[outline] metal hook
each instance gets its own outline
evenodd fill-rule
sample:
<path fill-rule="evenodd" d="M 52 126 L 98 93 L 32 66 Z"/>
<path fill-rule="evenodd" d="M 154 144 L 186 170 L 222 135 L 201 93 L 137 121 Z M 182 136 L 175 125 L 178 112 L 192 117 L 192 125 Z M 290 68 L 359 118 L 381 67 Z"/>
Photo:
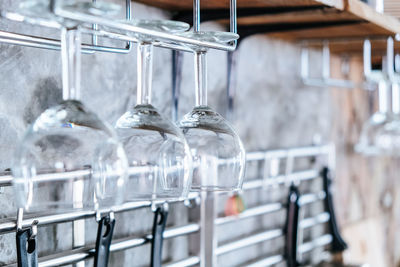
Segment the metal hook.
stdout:
<path fill-rule="evenodd" d="M 162 256 L 163 236 L 167 220 L 168 214 L 168 205 L 166 202 L 158 206 L 154 212 L 155 213 L 154 218 L 152 233 L 151 248 L 151 267 L 161 267 L 162 263 Z"/>
<path fill-rule="evenodd" d="M 16 237 L 17 257 L 17 261 L 18 267 L 38 267 L 37 242 L 36 238 L 37 236 L 37 230 L 38 220 L 33 221 L 30 227 L 23 229 L 23 208 L 18 209 L 16 226 L 17 230 Z"/>
<path fill-rule="evenodd" d="M 109 253 L 115 225 L 115 219 L 114 212 L 110 211 L 108 214 L 103 216 L 98 223 L 98 227 L 96 243 L 95 252 L 94 263 L 94 267 L 107 267 L 108 265 Z M 96 215 L 97 218 L 97 212 Z"/>
<path fill-rule="evenodd" d="M 331 78 L 330 63 L 330 49 L 328 40 L 324 40 L 322 50 L 322 78 L 311 78 L 309 74 L 309 50 L 307 41 L 303 41 L 301 47 L 301 72 L 300 74 L 304 84 L 312 86 L 323 87 L 334 87 L 347 88 L 351 89 L 356 87 L 356 84 L 350 80 Z"/>
<path fill-rule="evenodd" d="M 328 212 L 330 216 L 329 223 L 329 229 L 332 236 L 332 243 L 331 252 L 342 252 L 347 249 L 348 246 L 341 236 L 337 223 L 334 209 L 332 193 L 331 192 L 331 178 L 329 168 L 325 167 L 321 170 L 321 175 L 323 179 L 323 187 L 325 194 L 324 205 L 325 203 L 325 208 Z"/>
<path fill-rule="evenodd" d="M 287 212 L 287 216 L 285 228 L 285 234 L 286 232 L 285 241 L 285 254 L 286 260 L 288 267 L 295 267 L 299 266 L 297 259 L 298 232 L 300 203 L 299 202 L 300 196 L 297 188 L 295 185 L 291 185 L 289 190 Z"/>

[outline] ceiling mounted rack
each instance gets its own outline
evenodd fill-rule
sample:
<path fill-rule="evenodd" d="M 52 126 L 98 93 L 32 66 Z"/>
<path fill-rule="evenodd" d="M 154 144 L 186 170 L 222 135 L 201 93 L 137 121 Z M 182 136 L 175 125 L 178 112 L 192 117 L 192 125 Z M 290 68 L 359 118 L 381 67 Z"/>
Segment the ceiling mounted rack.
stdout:
<path fill-rule="evenodd" d="M 241 40 L 247 36 L 259 33 L 264 33 L 268 35 L 290 41 L 316 40 L 314 41 L 329 40 L 332 53 L 357 53 L 362 54 L 363 40 L 368 37 L 374 42 L 374 48 L 384 52 L 386 48 L 385 38 L 389 36 L 394 37 L 400 33 L 400 21 L 394 17 L 376 12 L 373 8 L 359 0 L 305 0 L 283 1 L 271 1 L 265 0 L 255 1 L 237 0 L 237 14 L 238 32 L 241 36 Z M 175 18 L 185 21 L 190 23 L 190 0 L 137 0 L 143 3 L 171 10 L 176 12 Z M 216 1 L 202 1 L 203 10 L 202 21 L 215 20 L 227 24 L 228 18 L 224 9 L 227 0 L 218 0 Z M 396 49 L 400 51 L 400 45 L 396 45 Z M 350 41 L 344 44 L 343 40 Z"/>
<path fill-rule="evenodd" d="M 61 44 L 60 40 L 39 36 L 35 36 L 31 35 L 0 30 L 0 43 L 45 49 L 52 50 L 61 50 Z M 124 47 L 113 47 L 98 45 L 98 35 L 102 34 L 98 30 L 98 24 L 92 24 L 90 28 L 84 28 L 82 32 L 88 34 L 92 35 L 92 44 L 82 44 L 82 52 L 85 53 L 104 52 L 124 54 L 128 53 L 131 49 L 131 42 L 128 41 Z M 4 10 L 0 10 L 0 18 L 7 19 L 12 21 L 30 23 L 32 20 L 24 15 L 14 12 Z M 60 24 L 50 21 L 43 20 L 39 25 L 51 28 L 60 28 Z M 126 0 L 125 8 L 126 20 L 131 20 L 131 0 Z M 91 1 L 96 2 L 96 0 Z"/>
<path fill-rule="evenodd" d="M 221 43 L 214 41 L 207 41 L 199 40 L 183 36 L 151 30 L 132 25 L 127 21 L 131 19 L 131 0 L 126 0 L 126 22 L 119 20 L 105 18 L 100 16 L 86 13 L 68 10 L 64 8 L 56 6 L 52 11 L 56 16 L 66 19 L 80 22 L 87 26 L 81 32 L 92 35 L 92 44 L 83 44 L 83 51 L 87 53 L 96 51 L 118 53 L 129 53 L 131 42 L 138 42 L 137 38 L 133 37 L 133 34 L 142 34 L 156 39 L 154 46 L 188 52 L 192 52 L 191 46 L 195 46 L 207 49 L 214 49 L 226 51 L 234 51 L 236 48 L 236 42 L 226 43 Z M 60 41 L 43 37 L 20 34 L 3 31 L 0 31 L 0 42 L 47 49 L 60 50 Z M 127 42 L 127 47 L 121 48 L 98 46 L 98 37 L 103 37 Z M 0 11 L 0 17 L 14 21 L 31 23 L 30 19 L 16 12 L 4 11 Z M 230 12 L 226 12 L 230 18 L 231 32 L 236 33 L 236 0 L 230 0 Z M 49 22 L 44 20 L 39 25 L 52 28 L 60 28 L 59 23 Z M 200 18 L 200 9 L 194 9 L 194 16 Z M 200 23 L 199 18 L 196 22 Z"/>

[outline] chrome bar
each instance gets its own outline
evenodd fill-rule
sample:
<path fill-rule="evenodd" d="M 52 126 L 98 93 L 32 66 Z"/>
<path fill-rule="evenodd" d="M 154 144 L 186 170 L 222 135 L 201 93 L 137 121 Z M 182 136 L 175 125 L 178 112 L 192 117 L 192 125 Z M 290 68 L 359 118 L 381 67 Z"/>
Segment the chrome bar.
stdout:
<path fill-rule="evenodd" d="M 62 17 L 84 23 L 97 24 L 116 29 L 133 33 L 138 34 L 142 34 L 153 37 L 161 41 L 167 41 L 172 42 L 176 44 L 185 44 L 198 46 L 206 48 L 221 50 L 226 51 L 233 51 L 236 49 L 236 45 L 230 45 L 213 42 L 197 40 L 182 36 L 178 35 L 151 30 L 139 27 L 123 22 L 107 19 L 92 15 L 71 11 L 65 9 L 57 8 L 56 7 L 55 14 Z"/>
<path fill-rule="evenodd" d="M 264 180 L 262 179 L 255 179 L 244 183 L 243 186 L 243 190 L 249 190 L 258 189 L 267 185 L 276 185 L 285 184 L 287 180 L 288 181 L 298 181 L 298 182 L 310 180 L 314 179 L 319 177 L 319 172 L 316 170 L 307 170 L 303 171 L 295 172 L 294 173 L 287 175 L 280 175 L 275 177 L 271 177 L 271 179 Z"/>
<path fill-rule="evenodd" d="M 234 33 L 237 33 L 237 1 L 235 0 L 230 0 L 230 31 Z"/>
<path fill-rule="evenodd" d="M 186 267 L 197 266 L 200 262 L 200 261 L 199 257 L 195 256 L 188 258 L 177 262 L 164 264 L 163 266 L 168 267 Z"/>
<path fill-rule="evenodd" d="M 215 220 L 215 224 L 217 225 L 221 225 L 233 222 L 238 222 L 236 221 L 241 220 L 253 217 L 267 214 L 281 210 L 285 207 L 282 203 L 270 203 L 272 204 L 268 204 L 260 206 L 259 206 L 245 210 L 244 212 L 237 215 L 232 216 L 220 217 Z"/>
<path fill-rule="evenodd" d="M 52 50 L 61 50 L 61 45 L 60 40 L 42 37 L 33 36 L 29 35 L 13 33 L 5 31 L 0 31 L 0 41 L 1 43 L 37 48 Z M 103 46 L 95 46 L 87 44 L 82 44 L 82 52 L 85 53 L 102 52 L 123 53 L 127 53 L 128 50 L 125 48 L 118 48 Z"/>
<path fill-rule="evenodd" d="M 270 256 L 264 259 L 249 264 L 244 265 L 247 267 L 263 267 L 272 266 L 279 263 L 283 262 L 286 259 L 281 255 L 273 255 L 275 256 Z"/>
<path fill-rule="evenodd" d="M 330 214 L 327 212 L 323 212 L 325 213 L 322 213 L 313 217 L 304 219 L 301 222 L 300 220 L 299 226 L 300 228 L 305 229 L 313 227 L 319 224 L 322 224 L 328 222 L 330 218 Z"/>
<path fill-rule="evenodd" d="M 284 235 L 282 229 L 273 229 L 275 230 L 270 230 L 253 235 L 242 239 L 225 244 L 221 246 L 216 249 L 216 255 L 220 255 L 249 246 L 255 245 L 255 244 L 263 242 L 280 237 Z"/>
<path fill-rule="evenodd" d="M 38 220 L 38 225 L 40 226 L 58 223 L 68 222 L 97 216 L 95 211 L 75 211 L 61 214 L 56 214 L 40 216 L 32 216 L 32 218 L 27 218 L 22 221 L 22 227 L 27 227 L 31 225 L 34 220 Z M 115 212 L 124 212 L 141 208 L 152 207 L 150 206 L 156 202 L 152 201 L 142 201 L 140 202 L 130 202 L 114 207 L 113 210 Z M 12 232 L 16 230 L 16 223 L 15 219 L 11 221 L 7 219 L 0 222 L 0 234 Z M 199 195 L 196 193 L 191 193 L 187 199 L 193 200 L 197 199 Z M 174 203 L 181 202 L 183 201 L 172 201 L 168 203 Z"/>
<path fill-rule="evenodd" d="M 303 254 L 311 251 L 319 247 L 321 247 L 330 244 L 332 241 L 333 240 L 331 235 L 330 234 L 326 234 L 326 235 L 321 236 L 309 242 L 304 243 L 299 246 L 298 249 L 298 253 L 299 253 Z"/>
<path fill-rule="evenodd" d="M 263 160 L 267 157 L 272 158 L 285 158 L 289 156 L 294 157 L 306 157 L 317 156 L 323 154 L 327 154 L 330 152 L 332 145 L 325 145 L 323 146 L 314 146 L 302 147 L 287 149 L 283 149 L 266 151 L 262 151 L 248 152 L 246 156 L 246 161 L 256 161 Z"/>
<path fill-rule="evenodd" d="M 242 213 L 235 215 L 230 216 L 220 217 L 215 220 L 215 224 L 218 226 L 257 216 L 263 215 L 278 211 L 285 209 L 285 203 L 275 202 L 277 203 L 271 203 L 256 207 L 247 209 Z M 300 228 L 307 228 L 323 223 L 327 222 L 329 219 L 329 213 L 325 212 L 313 217 L 305 219 L 300 222 Z M 325 197 L 325 193 L 322 191 L 315 194 L 308 194 L 301 196 L 300 200 L 302 206 L 317 202 L 323 200 Z"/>
<path fill-rule="evenodd" d="M 94 246 L 89 246 L 91 247 L 87 247 L 76 249 L 58 254 L 45 257 L 39 259 L 39 267 L 43 267 L 58 266 L 64 265 L 71 264 L 88 259 L 92 257 L 94 252 Z M 111 244 L 110 251 L 112 252 L 134 248 L 149 243 L 151 240 L 151 235 L 148 235 L 142 238 L 132 237 L 116 240 Z M 198 224 L 189 224 L 189 225 L 167 229 L 165 230 L 164 234 L 164 238 L 168 239 L 190 234 L 198 232 L 200 228 Z M 192 266 L 190 265 L 178 265 L 181 266 Z M 195 261 L 192 258 L 191 261 Z"/>
<path fill-rule="evenodd" d="M 193 31 L 195 32 L 199 32 L 200 30 L 200 10 L 201 12 L 200 5 L 200 0 L 194 0 L 193 3 Z"/>
<path fill-rule="evenodd" d="M 324 200 L 326 197 L 326 193 L 323 191 L 319 191 L 321 192 L 307 194 L 301 195 L 299 202 L 299 204 L 301 207 L 309 204 L 314 203 L 318 201 Z"/>
<path fill-rule="evenodd" d="M 290 156 L 293 157 L 303 157 L 314 156 L 322 154 L 326 154 L 330 152 L 332 147 L 330 146 L 322 146 L 318 147 L 309 147 L 299 148 L 284 150 L 277 150 L 265 152 L 249 152 L 247 155 L 247 161 L 264 160 L 267 155 L 272 158 L 282 158 Z M 300 181 L 312 179 L 318 177 L 319 173 L 315 170 L 310 170 L 306 171 L 303 171 L 290 174 L 288 178 L 284 175 L 273 177 L 274 183 L 280 184 L 284 183 L 286 179 L 297 179 Z M 7 186 L 11 186 L 13 178 L 10 172 L 0 174 L 0 187 Z M 257 188 L 261 187 L 266 184 L 261 180 L 256 180 L 245 183 L 243 189 L 248 190 Z M 50 174 L 46 174 L 44 178 L 49 179 L 60 179 L 60 177 L 72 177 L 70 173 L 54 173 L 54 175 Z M 143 172 L 150 171 L 150 169 L 145 167 L 132 167 L 128 170 L 130 174 L 138 174 Z M 79 175 L 86 175 L 90 173 L 82 173 Z M 221 161 L 220 164 L 225 162 Z"/>

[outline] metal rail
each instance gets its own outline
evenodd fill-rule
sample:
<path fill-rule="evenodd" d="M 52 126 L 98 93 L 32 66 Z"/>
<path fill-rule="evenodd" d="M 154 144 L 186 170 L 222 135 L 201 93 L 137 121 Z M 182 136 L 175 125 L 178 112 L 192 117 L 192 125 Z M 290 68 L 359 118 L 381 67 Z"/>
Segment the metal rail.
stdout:
<path fill-rule="evenodd" d="M 280 237 L 282 237 L 284 233 L 283 233 L 282 229 L 274 229 L 272 230 L 268 230 L 239 240 L 227 243 L 221 246 L 216 249 L 216 255 L 219 256 L 223 254 L 249 246 L 250 246 L 270 240 Z"/>
<path fill-rule="evenodd" d="M 273 255 L 275 256 L 270 256 L 268 257 L 252 263 L 244 265 L 247 267 L 263 267 L 272 266 L 279 263 L 283 262 L 285 260 L 283 256 L 281 255 Z"/>
<path fill-rule="evenodd" d="M 186 267 L 197 266 L 200 262 L 200 258 L 196 256 L 195 256 L 188 258 L 177 262 L 164 264 L 165 267 Z"/>
<path fill-rule="evenodd" d="M 279 158 L 310 157 L 322 155 L 329 155 L 332 151 L 332 146 L 297 148 L 285 150 L 279 150 L 263 152 L 252 152 L 248 154 L 247 160 L 262 160 L 275 157 Z M 218 256 L 246 247 L 284 236 L 283 229 L 272 229 L 261 232 L 223 244 L 213 250 L 213 255 Z M 92 257 L 95 248 L 90 245 L 49 256 L 39 258 L 39 266 L 56 266 L 77 263 Z M 42 215 L 34 214 L 32 218 L 25 218 L 21 224 L 25 227 L 30 226 L 34 220 L 38 220 L 40 226 L 79 220 L 95 217 L 95 211 L 77 211 L 64 214 Z M 276 202 L 250 208 L 236 216 L 219 217 L 214 220 L 215 227 L 245 219 L 276 212 L 286 208 L 285 203 Z M 288 181 L 306 181 L 321 176 L 317 170 L 312 169 L 303 171 L 295 172 L 277 176 L 267 179 L 268 184 L 284 184 Z M 111 251 L 118 251 L 136 247 L 146 244 L 152 239 L 150 234 L 143 237 L 131 237 L 115 240 L 111 247 Z M 203 226 L 196 223 L 168 229 L 164 232 L 165 239 L 199 232 Z M 317 247 L 329 244 L 332 240 L 331 235 L 326 235 L 299 246 L 299 253 L 305 253 Z M 299 227 L 305 229 L 327 222 L 329 215 L 325 212 L 313 217 L 301 220 Z M 122 212 L 149 207 L 153 204 L 150 200 L 141 202 L 130 202 L 113 208 L 115 212 Z M 302 195 L 300 199 L 300 206 L 308 205 L 323 200 L 326 194 L 322 191 Z M 176 262 L 165 264 L 170 267 L 193 266 L 204 263 L 201 256 L 193 256 Z M 283 261 L 283 255 L 273 255 L 251 263 L 245 266 L 269 266 Z M 15 219 L 10 218 L 0 221 L 0 234 L 16 231 Z M 244 185 L 244 190 L 262 188 L 266 185 L 265 178 L 248 181 Z M 8 171 L 0 175 L 0 186 L 9 186 L 12 182 L 12 177 Z M 188 198 L 192 201 L 198 200 L 200 194 L 192 192 Z M 149 170 L 133 168 L 130 172 L 140 172 Z M 62 177 L 72 175 L 71 173 L 57 173 Z M 90 169 L 77 171 L 90 173 Z"/>
<path fill-rule="evenodd" d="M 76 263 L 93 257 L 94 251 L 94 245 L 85 247 L 45 257 L 39 259 L 39 267 L 43 267 L 58 266 Z M 130 237 L 122 239 L 116 240 L 111 244 L 110 251 L 113 252 L 137 247 L 148 243 L 152 240 L 152 235 L 148 235 L 140 238 L 136 237 Z M 190 224 L 188 225 L 164 230 L 164 238 L 168 239 L 190 234 L 198 232 L 200 228 L 198 224 Z M 182 263 L 175 263 L 175 266 L 192 266 L 188 263 L 196 262 L 194 258 L 191 258 L 189 262 L 189 259 L 188 259 Z"/>
<path fill-rule="evenodd" d="M 301 244 L 298 249 L 298 253 L 299 253 L 303 254 L 311 251 L 319 247 L 325 246 L 330 244 L 332 241 L 332 237 L 330 234 L 326 234 L 308 242 Z"/>
<path fill-rule="evenodd" d="M 237 222 L 237 221 L 254 217 L 264 215 L 275 212 L 285 209 L 285 203 L 276 202 L 250 208 L 239 214 L 230 216 L 220 217 L 215 220 L 215 225 L 223 225 L 228 223 Z M 320 214 L 316 217 L 306 219 L 301 222 L 300 227 L 307 228 L 315 225 L 321 223 L 326 223 L 329 219 L 329 214 L 326 212 Z M 326 196 L 322 190 L 321 192 L 315 193 L 306 194 L 300 197 L 300 205 L 304 206 L 318 201 L 322 201 Z"/>
<path fill-rule="evenodd" d="M 61 42 L 60 40 L 43 37 L 14 33 L 6 31 L 0 31 L 0 43 L 45 49 L 52 50 L 61 50 Z M 127 42 L 126 46 L 122 48 L 105 46 L 101 46 L 97 45 L 97 35 L 96 33 L 99 25 L 93 24 L 92 30 L 86 29 L 83 30 L 83 33 L 87 33 L 92 35 L 93 44 L 82 44 L 82 52 L 85 53 L 104 52 L 124 54 L 129 53 L 131 49 L 131 41 Z M 0 17 L 14 21 L 19 22 L 25 22 L 30 23 L 32 20 L 20 14 L 13 12 L 4 11 L 0 11 Z M 126 0 L 125 9 L 126 7 L 126 20 L 131 20 L 131 0 Z M 42 26 L 53 28 L 58 28 L 61 26 L 57 23 L 54 23 L 50 21 L 43 21 Z"/>
<path fill-rule="evenodd" d="M 96 211 L 92 210 L 86 211 L 76 211 L 60 214 L 44 215 L 42 216 L 32 215 L 32 218 L 27 218 L 22 221 L 22 227 L 29 227 L 36 219 L 38 222 L 38 226 L 74 221 L 88 218 L 96 216 Z M 154 203 L 154 201 L 142 201 L 138 202 L 130 202 L 114 207 L 113 210 L 115 212 L 124 212 L 142 208 L 151 207 Z M 9 218 L 4 220 L 0 221 L 0 234 L 12 232 L 16 230 L 16 219 L 11 219 Z M 195 200 L 200 196 L 196 193 L 191 193 L 188 198 L 190 200 Z M 170 203 L 183 202 L 178 200 L 169 202 Z"/>

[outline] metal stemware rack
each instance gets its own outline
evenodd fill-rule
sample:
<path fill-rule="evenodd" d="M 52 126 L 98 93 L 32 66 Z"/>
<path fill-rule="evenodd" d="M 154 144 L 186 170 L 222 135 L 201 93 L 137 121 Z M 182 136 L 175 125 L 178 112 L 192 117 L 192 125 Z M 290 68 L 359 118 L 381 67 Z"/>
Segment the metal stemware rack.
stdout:
<path fill-rule="evenodd" d="M 263 257 L 243 263 L 239 266 L 279 266 L 288 260 L 284 242 L 278 242 L 286 237 L 287 227 L 283 224 L 267 227 L 262 223 L 275 217 L 286 219 L 287 201 L 285 196 L 276 200 L 266 198 L 257 200 L 243 212 L 237 215 L 225 216 L 218 203 L 223 203 L 227 197 L 227 193 L 191 193 L 187 200 L 169 204 L 174 205 L 186 205 L 194 219 L 183 225 L 166 228 L 163 235 L 166 240 L 184 236 L 195 239 L 195 249 L 188 248 L 187 257 L 174 262 L 167 262 L 162 266 L 234 266 L 230 263 L 224 264 L 221 259 L 239 251 L 268 242 L 276 241 L 273 246 L 275 254 L 267 253 Z M 307 236 L 304 232 L 328 223 L 332 217 L 331 212 L 323 208 L 317 208 L 312 205 L 320 205 L 327 197 L 328 192 L 321 187 L 316 191 L 309 191 L 310 186 L 306 183 L 315 182 L 320 185 L 322 166 L 327 166 L 333 172 L 335 153 L 333 145 L 326 145 L 276 150 L 252 152 L 248 153 L 247 158 L 248 170 L 242 192 L 244 199 L 256 195 L 262 195 L 267 196 L 274 191 L 286 192 L 288 185 L 297 185 L 301 192 L 298 202 L 301 211 L 298 226 L 298 234 L 296 256 L 299 260 L 308 258 L 303 256 L 318 250 L 319 252 L 329 250 L 328 245 L 335 241 L 334 234 L 325 232 L 317 236 Z M 72 264 L 91 259 L 94 253 L 94 245 L 90 244 L 73 249 L 50 255 L 44 255 L 39 258 L 39 266 L 58 266 Z M 22 221 L 22 226 L 30 226 L 35 220 L 39 227 L 59 224 L 93 218 L 97 215 L 95 211 L 77 211 L 61 214 L 30 215 Z M 135 248 L 148 244 L 152 241 L 152 234 L 146 234 L 142 236 L 127 236 L 113 240 L 110 250 L 114 252 Z M 242 236 L 225 238 L 223 234 L 226 227 L 239 227 L 249 220 L 256 220 L 261 222 L 260 231 Z M 131 212 L 140 209 L 148 209 L 154 204 L 149 201 L 126 203 L 115 208 L 115 214 Z M 11 217 L 0 220 L 0 235 L 15 232 L 17 224 L 16 219 Z M 12 180 L 10 174 L 5 173 L 0 176 L 0 188 L 11 186 Z M 319 211 L 315 214 L 309 214 L 305 211 L 310 210 Z M 258 194 L 253 193 L 258 190 Z"/>
<path fill-rule="evenodd" d="M 97 52 L 120 53 L 129 53 L 132 42 L 138 42 L 137 38 L 132 35 L 137 34 L 141 34 L 155 38 L 154 46 L 188 52 L 194 52 L 187 45 L 192 45 L 207 49 L 215 49 L 225 51 L 234 51 L 236 48 L 236 41 L 229 44 L 194 39 L 183 36 L 151 30 L 135 26 L 124 21 L 120 20 L 110 19 L 90 14 L 58 8 L 52 9 L 53 14 L 64 19 L 78 22 L 86 26 L 82 28 L 82 33 L 92 35 L 92 44 L 82 44 L 82 51 L 88 53 Z M 60 41 L 56 39 L 51 39 L 44 37 L 16 33 L 0 30 L 0 42 L 9 44 L 25 46 L 45 49 L 60 50 Z M 0 17 L 18 22 L 23 22 L 36 24 L 46 27 L 60 29 L 61 25 L 56 22 L 44 19 L 39 19 L 34 21 L 30 18 L 15 12 L 1 10 Z M 111 47 L 98 45 L 98 38 L 101 37 L 127 42 L 126 47 Z M 236 0 L 230 0 L 230 31 L 236 33 L 237 29 L 236 16 Z M 194 27 L 199 30 L 200 20 L 200 2 L 197 0 L 194 6 L 193 15 L 194 13 Z M 125 8 L 126 20 L 132 20 L 131 5 L 131 0 L 126 0 Z M 110 30 L 99 29 L 99 25 L 106 27 Z"/>
<path fill-rule="evenodd" d="M 187 252 L 188 257 L 172 262 L 166 262 L 164 266 L 233 266 L 228 263 L 221 263 L 221 258 L 225 261 L 231 254 L 259 244 L 278 240 L 273 253 L 265 253 L 263 257 L 242 263 L 242 266 L 269 266 L 283 264 L 287 261 L 288 256 L 285 250 L 285 242 L 278 242 L 286 236 L 285 225 L 278 225 L 266 228 L 261 222 L 260 231 L 224 240 L 220 238 L 223 227 L 261 218 L 282 217 L 281 213 L 286 211 L 286 197 L 277 200 L 263 199 L 256 201 L 245 211 L 237 215 L 225 216 L 217 203 L 222 203 L 227 197 L 227 193 L 191 193 L 187 200 L 169 204 L 174 205 L 187 205 L 191 217 L 197 218 L 183 225 L 168 228 L 163 232 L 164 239 L 172 239 L 184 236 L 188 236 L 190 245 Z M 322 166 L 328 166 L 333 172 L 335 154 L 333 146 L 316 146 L 266 151 L 252 152 L 247 154 L 248 171 L 242 194 L 245 199 L 247 195 L 267 195 L 279 186 L 286 190 L 290 184 L 301 185 L 319 179 Z M 144 29 L 127 23 L 87 14 L 60 9 L 54 9 L 54 14 L 65 19 L 77 21 L 84 25 L 82 33 L 92 35 L 92 43 L 83 44 L 82 49 L 83 53 L 105 52 L 110 53 L 129 53 L 133 43 L 138 41 L 132 33 L 149 35 L 156 39 L 155 46 L 179 51 L 192 52 L 189 45 L 194 45 L 209 49 L 216 49 L 230 52 L 236 50 L 236 42 L 226 44 L 197 40 L 181 36 Z M 295 256 L 301 260 L 301 256 L 317 249 L 324 248 L 334 240 L 331 234 L 324 234 L 301 240 L 308 235 L 303 233 L 308 229 L 316 227 L 329 221 L 332 217 L 329 212 L 323 211 L 307 217 L 302 211 L 303 217 L 299 222 L 299 245 Z M 94 254 L 94 244 L 80 244 L 78 247 L 49 255 L 40 255 L 39 266 L 58 266 L 78 263 L 92 258 Z M 61 214 L 30 215 L 20 222 L 22 227 L 28 227 L 35 223 L 40 227 L 78 221 L 96 217 L 96 211 L 78 211 Z M 0 30 L 0 43 L 54 50 L 60 50 L 60 40 Z M 152 242 L 152 234 L 146 234 L 142 236 L 134 235 L 114 239 L 110 251 L 115 252 L 140 247 Z M 309 206 L 322 202 L 328 194 L 322 189 L 316 192 L 303 192 L 298 201 L 303 211 Z M 114 209 L 116 214 L 142 209 L 148 209 L 155 204 L 150 201 L 126 203 Z M 17 222 L 14 216 L 0 220 L 0 235 L 16 232 Z M 30 22 L 30 18 L 14 12 L 0 10 L 1 18 L 19 22 Z M 99 45 L 97 40 L 101 37 L 127 42 L 125 47 L 113 47 Z M 230 0 L 230 31 L 236 33 L 236 0 Z M 194 1 L 194 28 L 198 31 L 200 22 L 200 10 L 199 1 Z M 12 176 L 8 172 L 0 175 L 0 188 L 12 186 Z M 60 29 L 60 24 L 43 20 L 41 26 Z M 131 20 L 131 0 L 126 0 L 126 19 Z M 308 161 L 307 168 L 299 170 L 296 166 L 296 161 Z M 77 238 L 75 234 L 84 234 L 73 227 L 73 239 Z M 253 194 L 256 189 L 260 194 Z"/>

